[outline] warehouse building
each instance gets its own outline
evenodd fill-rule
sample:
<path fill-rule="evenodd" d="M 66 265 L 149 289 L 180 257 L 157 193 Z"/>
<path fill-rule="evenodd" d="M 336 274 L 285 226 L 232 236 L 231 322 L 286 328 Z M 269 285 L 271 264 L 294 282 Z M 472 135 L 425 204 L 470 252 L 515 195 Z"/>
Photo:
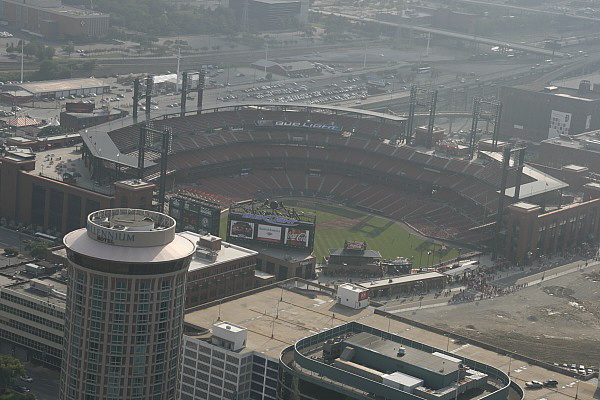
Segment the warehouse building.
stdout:
<path fill-rule="evenodd" d="M 13 97 L 16 102 L 19 102 L 19 98 L 24 97 L 35 100 L 39 100 L 44 98 L 53 99 L 62 97 L 77 96 L 93 94 L 101 95 L 110 92 L 110 85 L 96 78 L 76 78 L 72 79 L 51 80 L 5 85 L 2 88 L 3 91 L 2 96 L 6 101 Z"/>
<path fill-rule="evenodd" d="M 507 138 L 517 138 L 534 143 L 539 143 L 544 140 L 558 138 L 562 135 L 573 135 L 592 130 L 600 129 L 600 84 L 592 85 L 589 80 L 580 81 L 578 87 L 553 85 L 531 84 L 514 87 L 501 87 L 501 101 L 503 106 L 500 124 L 501 128 L 500 135 Z"/>

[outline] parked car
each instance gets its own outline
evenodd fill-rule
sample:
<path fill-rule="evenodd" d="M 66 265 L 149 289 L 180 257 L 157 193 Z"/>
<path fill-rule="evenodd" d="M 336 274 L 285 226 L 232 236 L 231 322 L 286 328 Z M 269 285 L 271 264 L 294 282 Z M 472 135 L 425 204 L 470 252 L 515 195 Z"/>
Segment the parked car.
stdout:
<path fill-rule="evenodd" d="M 558 385 L 558 381 L 556 380 L 546 380 L 543 382 L 543 386 L 546 387 L 556 387 Z"/>
<path fill-rule="evenodd" d="M 25 375 L 20 377 L 20 380 L 26 382 L 33 382 L 33 378 L 32 378 L 29 376 Z"/>
<path fill-rule="evenodd" d="M 543 387 L 543 383 L 538 381 L 530 381 L 525 383 L 526 388 L 531 389 L 538 389 Z"/>
<path fill-rule="evenodd" d="M 15 385 L 11 388 L 15 391 L 19 393 L 27 393 L 30 391 L 27 387 L 20 385 Z"/>

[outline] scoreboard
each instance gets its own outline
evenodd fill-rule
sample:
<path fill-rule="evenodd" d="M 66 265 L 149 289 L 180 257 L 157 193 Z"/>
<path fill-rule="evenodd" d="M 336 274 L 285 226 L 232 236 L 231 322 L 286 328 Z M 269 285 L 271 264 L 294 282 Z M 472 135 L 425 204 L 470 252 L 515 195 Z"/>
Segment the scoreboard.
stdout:
<path fill-rule="evenodd" d="M 270 213 L 271 210 L 259 210 L 248 207 L 240 207 L 235 204 L 230 207 L 227 226 L 227 241 L 241 243 L 254 243 L 283 248 L 308 250 L 312 252 L 314 245 L 316 216 L 309 215 Z"/>
<path fill-rule="evenodd" d="M 177 224 L 177 231 L 190 231 L 202 234 L 211 234 L 219 237 L 221 207 L 216 203 L 179 194 L 170 198 L 169 203 L 169 215 L 174 218 Z"/>

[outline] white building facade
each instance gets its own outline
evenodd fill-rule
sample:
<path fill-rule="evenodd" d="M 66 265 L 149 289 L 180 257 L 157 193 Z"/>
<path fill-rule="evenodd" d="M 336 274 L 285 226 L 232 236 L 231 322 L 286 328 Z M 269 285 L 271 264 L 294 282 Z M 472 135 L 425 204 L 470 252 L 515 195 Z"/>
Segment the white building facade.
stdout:
<path fill-rule="evenodd" d="M 180 390 L 182 400 L 212 400 L 233 399 L 237 400 L 258 399 L 276 399 L 276 392 L 278 373 L 278 361 L 255 351 L 250 351 L 246 349 L 247 332 L 245 328 L 226 322 L 221 322 L 213 325 L 213 333 L 211 337 L 201 339 L 184 335 L 183 346 L 183 360 Z"/>

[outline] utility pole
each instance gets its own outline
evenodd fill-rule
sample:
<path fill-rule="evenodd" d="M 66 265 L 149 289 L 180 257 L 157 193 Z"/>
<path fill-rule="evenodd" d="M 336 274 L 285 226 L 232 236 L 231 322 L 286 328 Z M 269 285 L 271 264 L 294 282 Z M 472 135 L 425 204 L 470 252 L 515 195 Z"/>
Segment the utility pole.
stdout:
<path fill-rule="evenodd" d="M 180 88 L 179 82 L 180 70 L 180 61 L 181 55 L 180 48 L 178 48 L 177 62 L 176 79 L 176 92 L 179 92 Z"/>
<path fill-rule="evenodd" d="M 24 76 L 23 78 L 24 72 L 24 41 L 22 38 L 21 43 L 21 60 L 20 79 L 20 83 L 23 83 Z"/>
<path fill-rule="evenodd" d="M 269 46 L 267 41 L 266 43 L 265 60 L 265 64 L 264 68 L 265 76 L 267 73 L 267 69 L 268 53 L 268 48 Z"/>

